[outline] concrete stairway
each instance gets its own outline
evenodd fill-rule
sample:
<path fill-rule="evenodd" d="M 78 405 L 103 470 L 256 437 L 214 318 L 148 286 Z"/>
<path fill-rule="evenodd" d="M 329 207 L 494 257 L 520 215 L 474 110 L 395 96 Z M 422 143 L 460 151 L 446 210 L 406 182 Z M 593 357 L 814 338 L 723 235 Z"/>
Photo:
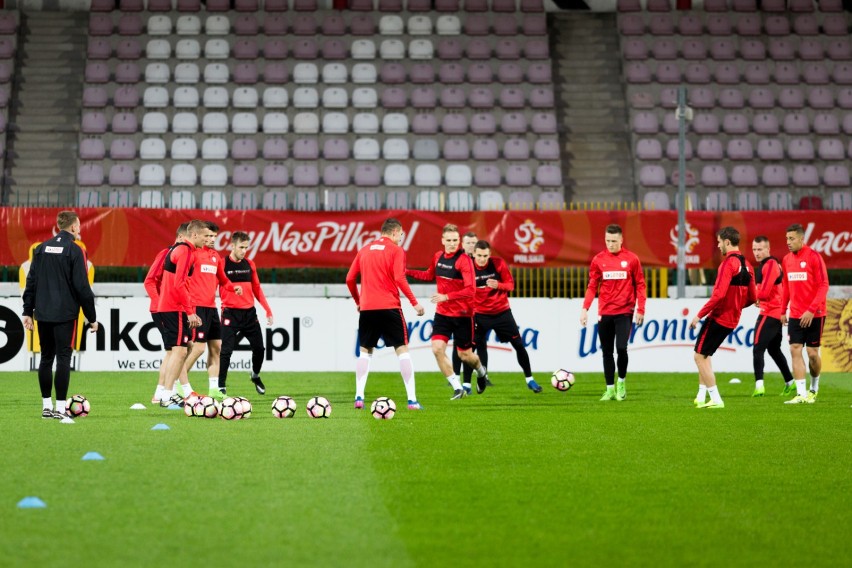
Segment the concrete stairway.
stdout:
<path fill-rule="evenodd" d="M 78 137 L 81 118 L 81 106 L 85 64 L 88 13 L 84 12 L 54 12 L 32 11 L 23 13 L 21 18 L 22 40 L 19 50 L 16 83 L 17 89 L 12 98 L 14 102 L 10 114 L 10 122 L 15 125 L 10 139 L 6 169 L 8 173 L 6 192 L 10 205 L 70 205 L 75 201 Z"/>
<path fill-rule="evenodd" d="M 557 106 L 557 117 L 560 124 L 560 140 L 563 150 L 563 176 L 567 202 L 631 202 L 636 201 L 626 95 L 623 87 L 619 40 L 615 13 L 563 12 L 552 15 L 550 32 Z"/>

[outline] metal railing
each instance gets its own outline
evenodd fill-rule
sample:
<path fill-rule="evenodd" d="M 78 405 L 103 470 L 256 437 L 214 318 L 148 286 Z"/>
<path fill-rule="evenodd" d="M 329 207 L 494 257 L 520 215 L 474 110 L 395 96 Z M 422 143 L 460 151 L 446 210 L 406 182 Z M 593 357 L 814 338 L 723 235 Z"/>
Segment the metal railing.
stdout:
<path fill-rule="evenodd" d="M 522 298 L 579 298 L 584 296 L 588 285 L 589 267 L 560 267 L 556 268 L 538 267 L 517 267 L 510 269 L 515 281 L 515 290 L 511 296 Z M 643 268 L 647 290 L 647 298 L 668 298 L 669 272 L 668 268 Z"/>

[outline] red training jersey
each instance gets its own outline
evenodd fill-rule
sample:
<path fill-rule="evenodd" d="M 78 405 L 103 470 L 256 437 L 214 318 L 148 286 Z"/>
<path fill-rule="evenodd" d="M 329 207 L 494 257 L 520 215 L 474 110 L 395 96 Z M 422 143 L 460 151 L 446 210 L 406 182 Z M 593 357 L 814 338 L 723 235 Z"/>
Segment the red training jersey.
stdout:
<path fill-rule="evenodd" d="M 183 312 L 189 315 L 195 315 L 195 308 L 189 292 L 189 279 L 193 275 L 194 255 L 196 248 L 189 242 L 176 243 L 164 256 L 162 280 L 160 288 L 160 296 L 158 306 L 158 312 Z"/>
<path fill-rule="evenodd" d="M 476 286 L 474 312 L 478 314 L 486 314 L 491 315 L 501 313 L 510 309 L 508 294 L 514 290 L 514 280 L 504 260 L 496 257 L 491 257 L 485 267 L 481 267 L 474 262 L 474 269 Z M 490 278 L 498 281 L 497 288 L 489 288 L 486 283 Z"/>
<path fill-rule="evenodd" d="M 144 281 L 144 287 L 150 299 L 149 311 L 157 314 L 158 310 L 160 291 L 163 273 L 163 267 L 165 255 L 169 252 L 170 248 L 166 248 L 158 253 L 151 265 Z"/>
<path fill-rule="evenodd" d="M 756 299 L 756 289 L 751 268 L 739 251 L 729 251 L 720 265 L 711 297 L 698 313 L 698 318 L 708 317 L 724 327 L 732 329 L 737 327 L 743 309 L 753 304 Z"/>
<path fill-rule="evenodd" d="M 805 245 L 795 253 L 789 253 L 783 258 L 782 267 L 784 273 L 782 295 L 782 313 L 786 312 L 789 303 L 790 318 L 798 319 L 806 312 L 812 312 L 815 317 L 824 317 L 826 313 L 826 300 L 829 287 L 827 268 L 820 254 Z"/>
<path fill-rule="evenodd" d="M 589 282 L 584 301 L 583 308 L 588 310 L 593 302 L 596 295 L 598 295 L 598 316 L 633 314 L 634 310 L 639 314 L 645 314 L 646 294 L 646 285 L 642 268 L 638 256 L 622 247 L 618 253 L 611 253 L 607 250 L 598 253 L 591 262 L 589 274 Z"/>
<path fill-rule="evenodd" d="M 451 317 L 471 317 L 473 313 L 473 305 L 476 291 L 472 258 L 460 247 L 454 253 L 448 254 L 440 251 L 435 254 L 427 270 L 423 271 L 407 269 L 405 274 L 419 280 L 437 282 L 437 292 L 448 296 L 447 300 L 437 304 L 436 313 Z"/>
<path fill-rule="evenodd" d="M 194 254 L 194 271 L 189 283 L 189 289 L 193 305 L 200 307 L 215 308 L 216 304 L 215 300 L 217 288 L 221 287 L 230 291 L 234 291 L 233 285 L 225 274 L 222 259 L 215 250 L 205 246 L 195 249 Z"/>
<path fill-rule="evenodd" d="M 774 257 L 770 256 L 761 261 L 759 268 L 755 273 L 755 279 L 757 287 L 757 298 L 760 303 L 759 308 L 760 314 L 769 317 L 780 319 L 782 315 L 781 305 L 782 301 L 783 276 L 780 262 Z"/>
<path fill-rule="evenodd" d="M 365 246 L 359 250 L 346 276 L 346 283 L 353 298 L 361 310 L 395 309 L 401 307 L 400 290 L 414 307 L 418 303 L 406 279 L 406 255 L 404 250 L 386 235 L 377 240 Z M 361 289 L 359 294 L 357 279 L 361 274 Z"/>
<path fill-rule="evenodd" d="M 251 260 L 245 257 L 240 261 L 236 261 L 229 254 L 224 261 L 224 273 L 231 282 L 242 286 L 242 296 L 237 296 L 232 289 L 225 287 L 220 288 L 220 296 L 223 308 L 238 309 L 247 309 L 254 308 L 256 299 L 265 310 L 267 317 L 272 317 L 272 311 L 261 288 L 255 263 Z"/>

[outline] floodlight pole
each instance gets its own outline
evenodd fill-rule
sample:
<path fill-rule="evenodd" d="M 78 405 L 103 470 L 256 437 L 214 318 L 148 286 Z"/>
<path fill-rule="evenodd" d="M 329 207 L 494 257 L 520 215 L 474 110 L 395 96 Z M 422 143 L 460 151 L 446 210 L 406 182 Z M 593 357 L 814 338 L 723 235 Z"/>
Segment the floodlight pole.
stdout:
<path fill-rule="evenodd" d="M 682 84 L 678 89 L 678 98 L 676 115 L 678 119 L 678 170 L 679 174 L 678 187 L 678 196 L 676 203 L 678 214 L 677 265 L 677 297 L 682 300 L 685 296 L 686 274 L 685 247 L 685 235 L 686 231 L 685 224 L 685 189 L 686 173 L 685 154 L 687 110 L 686 101 L 686 89 Z"/>

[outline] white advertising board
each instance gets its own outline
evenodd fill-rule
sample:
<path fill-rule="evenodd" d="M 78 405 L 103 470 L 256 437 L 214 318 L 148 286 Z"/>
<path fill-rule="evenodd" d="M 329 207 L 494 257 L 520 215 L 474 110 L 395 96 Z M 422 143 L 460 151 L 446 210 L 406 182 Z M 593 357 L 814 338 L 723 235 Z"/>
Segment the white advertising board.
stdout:
<path fill-rule="evenodd" d="M 357 347 L 358 314 L 352 301 L 340 298 L 269 298 L 276 319 L 273 327 L 264 327 L 267 349 L 264 371 L 352 371 Z M 590 313 L 590 325 L 585 329 L 578 325 L 582 300 L 514 299 L 512 308 L 531 358 L 534 372 L 548 372 L 560 367 L 579 372 L 602 372 L 601 355 L 595 331 L 595 303 Z M 74 362 L 80 371 L 155 371 L 161 361 L 161 338 L 150 318 L 147 298 L 99 298 L 96 305 L 102 329 L 96 334 L 87 334 L 85 349 Z M 688 324 L 706 300 L 648 300 L 645 324 L 634 329 L 629 348 L 630 371 L 695 372 L 692 351 L 696 331 L 688 330 Z M 2 298 L 0 302 L 0 371 L 23 371 L 31 368 L 31 357 L 16 334 L 20 326 L 21 301 L 17 298 Z M 731 335 L 714 357 L 714 370 L 748 372 L 752 367 L 751 349 L 757 310 L 752 307 L 744 312 L 740 326 Z M 427 304 L 427 315 L 418 318 L 408 306 L 403 309 L 410 329 L 410 347 L 416 369 L 420 371 L 437 371 L 429 341 L 434 310 Z M 492 337 L 489 343 L 489 368 L 493 371 L 520 371 L 510 345 L 496 343 Z M 392 349 L 378 349 L 371 369 L 378 371 L 396 371 L 398 366 Z M 232 356 L 231 368 L 237 372 L 250 370 L 250 353 L 245 345 Z M 767 357 L 767 371 L 774 371 L 774 364 Z M 198 362 L 198 371 L 204 368 L 203 360 Z"/>

